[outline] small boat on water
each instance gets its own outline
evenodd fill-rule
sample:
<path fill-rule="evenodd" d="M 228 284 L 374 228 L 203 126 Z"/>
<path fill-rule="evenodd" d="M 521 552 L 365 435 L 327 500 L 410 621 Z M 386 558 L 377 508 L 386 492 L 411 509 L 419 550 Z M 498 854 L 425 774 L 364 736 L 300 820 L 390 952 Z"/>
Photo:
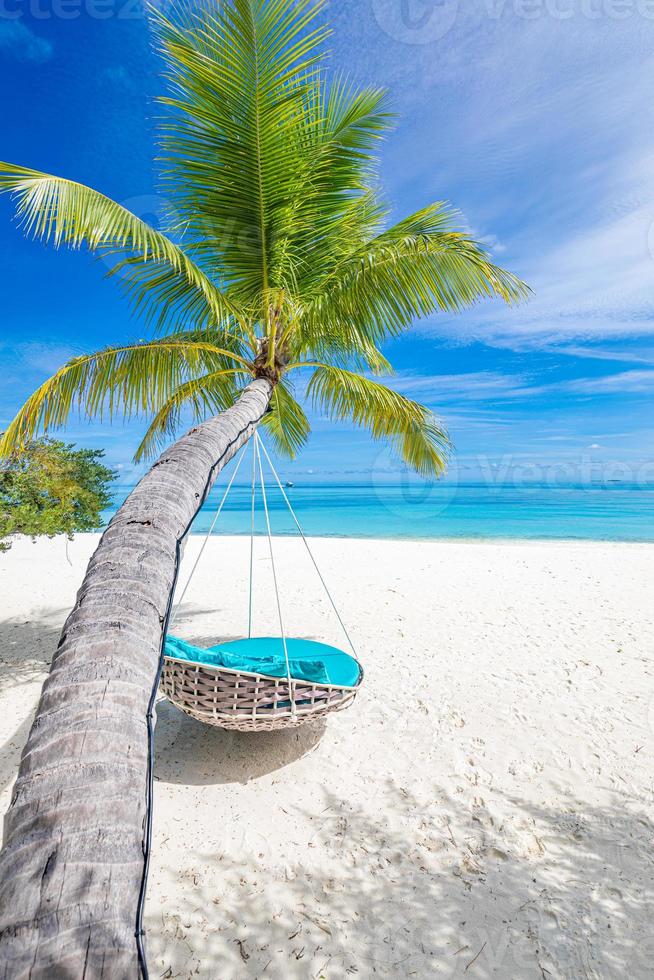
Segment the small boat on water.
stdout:
<path fill-rule="evenodd" d="M 286 488 L 292 488 L 294 485 L 294 483 L 289 481 L 286 481 L 284 485 L 285 485 Z"/>

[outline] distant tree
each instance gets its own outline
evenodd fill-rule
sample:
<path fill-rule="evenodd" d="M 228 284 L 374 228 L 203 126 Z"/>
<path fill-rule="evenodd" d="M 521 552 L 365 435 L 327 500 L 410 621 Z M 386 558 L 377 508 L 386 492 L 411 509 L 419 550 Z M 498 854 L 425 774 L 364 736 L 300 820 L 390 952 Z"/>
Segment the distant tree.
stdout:
<path fill-rule="evenodd" d="M 102 526 L 101 512 L 111 504 L 109 488 L 116 474 L 101 462 L 104 455 L 102 450 L 80 449 L 62 441 L 45 438 L 32 441 L 21 451 L 13 454 L 0 469 L 0 551 L 6 551 L 11 545 L 6 539 L 12 534 L 25 534 L 33 537 L 65 534 L 70 538 L 75 532 L 92 531 Z"/>

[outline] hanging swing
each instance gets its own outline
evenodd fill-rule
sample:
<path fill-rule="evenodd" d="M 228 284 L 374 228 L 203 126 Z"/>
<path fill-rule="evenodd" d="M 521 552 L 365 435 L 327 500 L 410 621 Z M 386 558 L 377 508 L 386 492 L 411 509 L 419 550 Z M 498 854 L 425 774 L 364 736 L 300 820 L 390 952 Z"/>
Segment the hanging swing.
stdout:
<path fill-rule="evenodd" d="M 199 648 L 171 635 L 166 636 L 160 688 L 166 698 L 187 714 L 210 725 L 241 731 L 272 731 L 294 727 L 350 705 L 354 700 L 363 677 L 363 671 L 346 628 L 338 612 L 295 513 L 263 442 L 255 431 L 252 441 L 251 521 L 250 536 L 248 638 L 222 643 L 207 649 Z M 286 637 L 279 590 L 261 452 L 265 458 L 301 537 L 351 650 L 351 654 L 318 641 Z M 252 637 L 252 620 L 255 496 L 258 470 L 280 630 L 280 637 Z M 247 446 L 240 457 L 173 613 L 172 620 L 179 608 L 218 519 L 245 454 Z"/>

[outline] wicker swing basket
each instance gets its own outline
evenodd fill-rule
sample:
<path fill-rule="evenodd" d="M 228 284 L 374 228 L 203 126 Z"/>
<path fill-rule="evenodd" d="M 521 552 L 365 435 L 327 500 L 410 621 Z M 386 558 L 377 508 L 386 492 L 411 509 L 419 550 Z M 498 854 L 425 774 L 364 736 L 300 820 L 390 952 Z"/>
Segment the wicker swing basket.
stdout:
<path fill-rule="evenodd" d="M 347 707 L 354 701 L 359 688 L 321 684 L 291 679 L 290 692 L 288 679 L 211 666 L 165 657 L 160 686 L 162 693 L 186 714 L 206 724 L 242 732 L 269 732 L 298 727 L 318 716 Z"/>
<path fill-rule="evenodd" d="M 363 677 L 363 669 L 356 656 L 352 642 L 319 569 L 308 542 L 268 453 L 256 430 L 252 438 L 253 471 L 251 489 L 251 510 L 248 638 L 251 638 L 255 491 L 255 475 L 258 467 L 261 492 L 280 630 L 286 664 L 286 676 L 271 676 L 226 666 L 182 659 L 164 654 L 160 685 L 161 693 L 184 713 L 206 724 L 242 732 L 269 732 L 297 727 L 313 719 L 349 706 L 354 701 Z M 356 686 L 343 686 L 324 682 L 292 678 L 282 615 L 262 460 L 262 453 L 266 459 L 282 498 L 287 506 L 336 616 L 352 650 L 353 658 L 359 668 Z M 183 599 L 203 552 L 216 524 L 245 454 L 244 448 L 173 613 L 173 618 Z"/>

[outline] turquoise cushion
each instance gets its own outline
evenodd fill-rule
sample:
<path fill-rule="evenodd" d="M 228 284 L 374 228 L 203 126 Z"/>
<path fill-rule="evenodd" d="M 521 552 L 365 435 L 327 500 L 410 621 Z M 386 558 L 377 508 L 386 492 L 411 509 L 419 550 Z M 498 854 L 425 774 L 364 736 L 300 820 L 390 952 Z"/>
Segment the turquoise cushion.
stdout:
<path fill-rule="evenodd" d="M 167 656 L 213 666 L 218 666 L 276 677 L 286 677 L 286 663 L 282 638 L 276 637 L 259 637 L 226 642 L 207 649 L 196 647 L 174 636 L 167 636 L 164 650 Z M 360 679 L 360 668 L 355 659 L 337 648 L 315 641 L 293 638 L 286 640 L 291 675 L 294 679 L 343 686 L 356 686 Z"/>

